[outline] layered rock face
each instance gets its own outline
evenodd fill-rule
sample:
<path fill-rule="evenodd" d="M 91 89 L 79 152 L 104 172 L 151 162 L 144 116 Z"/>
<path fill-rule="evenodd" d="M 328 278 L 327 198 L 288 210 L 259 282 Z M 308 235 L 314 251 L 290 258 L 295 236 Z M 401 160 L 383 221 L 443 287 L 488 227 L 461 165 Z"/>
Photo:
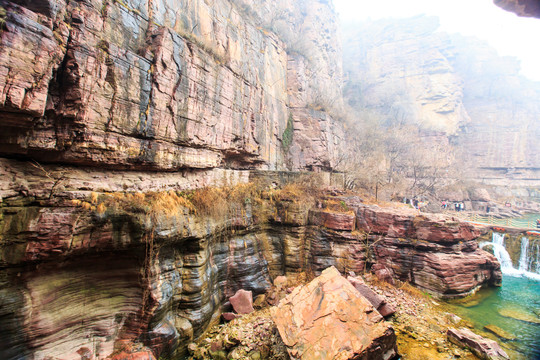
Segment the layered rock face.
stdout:
<path fill-rule="evenodd" d="M 467 177 L 495 185 L 533 187 L 538 185 L 540 177 L 538 168 L 540 154 L 536 145 L 540 139 L 540 134 L 535 123 L 540 110 L 537 99 L 540 94 L 540 85 L 519 75 L 519 61 L 510 57 L 501 57 L 486 43 L 477 39 L 438 32 L 438 19 L 422 16 L 407 19 L 381 20 L 369 23 L 344 26 L 344 68 L 346 76 L 345 94 L 350 104 L 360 110 L 375 110 L 386 124 L 413 124 L 419 128 L 421 136 L 434 141 L 455 154 L 457 161 L 465 166 Z"/>
<path fill-rule="evenodd" d="M 26 2 L 4 2 L 5 13 L 0 62 L 0 81 L 3 85 L 0 104 L 4 119 L 0 141 L 0 153 L 29 156 L 37 160 L 119 168 L 169 170 L 184 168 L 206 169 L 219 167 L 275 169 L 283 167 L 288 147 L 284 148 L 281 140 L 289 118 L 288 78 L 288 58 L 285 44 L 272 33 L 258 26 L 245 8 L 225 0 L 213 2 L 159 1 L 110 2 L 106 1 L 53 1 L 41 0 L 26 7 Z M 318 65 L 317 60 L 330 57 L 336 49 L 325 50 L 322 46 L 315 49 L 318 73 L 329 84 L 341 84 L 340 67 L 327 68 L 328 62 Z M 307 160 L 315 163 L 335 149 L 326 145 L 320 154 L 321 148 L 312 149 Z M 311 118 L 305 121 L 320 132 L 312 134 L 315 138 L 331 137 L 331 127 L 314 125 Z M 310 20 L 297 14 L 299 23 L 292 25 L 306 27 Z M 332 13 L 330 6 L 314 2 L 322 12 Z M 310 167 L 310 163 L 296 163 L 297 168 Z M 319 116 L 315 121 L 327 122 L 326 116 Z M 304 7 L 312 8 L 309 1 Z"/>
<path fill-rule="evenodd" d="M 505 170 L 509 177 L 538 178 L 538 170 L 540 162 L 540 154 L 536 145 L 540 139 L 540 130 L 537 125 L 537 115 L 540 111 L 540 105 L 537 100 L 540 95 L 540 84 L 527 80 L 519 75 L 519 60 L 509 57 L 501 57 L 486 43 L 473 38 L 467 38 L 456 35 L 452 37 L 452 45 L 457 49 L 465 49 L 465 51 L 457 52 L 453 62 L 456 73 L 464 79 L 464 104 L 471 118 L 471 122 L 463 126 L 455 144 L 468 158 L 469 163 L 490 171 L 481 175 L 488 177 L 498 175 L 497 170 Z"/>
<path fill-rule="evenodd" d="M 448 298 L 459 297 L 472 293 L 482 284 L 500 285 L 502 278 L 499 264 L 495 257 L 478 248 L 476 239 L 487 230 L 476 228 L 467 223 L 460 223 L 446 217 L 425 217 L 421 215 L 415 215 L 407 211 L 399 212 L 380 209 L 376 207 L 361 207 L 357 209 L 358 228 L 365 230 L 373 244 L 374 268 L 390 270 L 394 277 L 414 284 L 419 287 L 439 296 Z"/>
<path fill-rule="evenodd" d="M 475 248 L 473 239 L 480 232 L 467 225 L 450 223 L 437 219 L 416 219 L 413 213 L 404 214 L 394 220 L 391 212 L 360 205 L 358 197 L 341 199 L 348 209 L 339 211 L 326 208 L 311 208 L 292 195 L 282 196 L 276 203 L 269 194 L 258 200 L 251 197 L 232 207 L 222 216 L 198 215 L 182 205 L 176 192 L 166 191 L 155 195 L 133 192 L 91 193 L 88 189 L 91 183 L 82 169 L 69 171 L 69 176 L 53 189 L 54 181 L 38 175 L 45 169 L 53 178 L 57 174 L 50 165 L 38 170 L 21 162 L 17 168 L 12 161 L 3 163 L 9 170 L 2 177 L 2 188 L 13 189 L 18 179 L 25 178 L 18 190 L 4 190 L 1 221 L 2 327 L 0 334 L 0 354 L 6 359 L 53 356 L 78 360 L 81 352 L 95 358 L 106 357 L 126 342 L 142 343 L 151 349 L 156 357 L 183 357 L 188 343 L 199 337 L 207 327 L 219 321 L 220 313 L 231 310 L 222 304 L 241 288 L 256 295 L 265 292 L 278 275 L 294 275 L 305 270 L 317 274 L 332 264 L 343 273 L 352 271 L 361 272 L 375 263 L 437 295 L 453 297 L 465 295 L 482 284 L 497 283 L 500 279 L 498 264 L 491 255 Z M 265 176 L 268 192 L 287 175 L 281 173 L 235 175 L 231 172 L 208 182 L 218 186 L 228 176 L 231 181 L 261 181 Z M 133 180 L 127 173 L 108 174 L 110 183 L 102 182 L 104 187 L 129 186 Z M 325 184 L 337 183 L 327 174 L 321 174 L 315 182 Z M 144 190 L 144 182 L 135 183 Z M 148 206 L 161 211 L 144 210 Z"/>
<path fill-rule="evenodd" d="M 435 32 L 439 25 L 437 18 L 423 16 L 410 19 L 383 20 L 364 24 L 350 24 L 344 27 L 344 65 L 347 76 L 345 94 L 353 106 L 378 109 L 390 123 L 416 123 L 426 132 L 437 132 L 449 135 L 456 134 L 460 126 L 470 121 L 463 104 L 463 91 L 461 81 L 456 75 L 449 58 L 449 53 L 452 49 L 444 46 L 448 43 L 448 38 L 443 34 Z"/>
<path fill-rule="evenodd" d="M 176 203 L 182 190 L 243 184 L 258 176 L 253 169 L 332 169 L 341 127 L 324 109 L 313 113 L 306 107 L 313 102 L 287 91 L 293 86 L 309 89 L 315 82 L 329 87 L 341 102 L 341 64 L 332 60 L 338 49 L 332 4 L 315 1 L 276 5 L 228 1 L 120 1 L 18 0 L 0 2 L 0 116 L 1 209 L 0 226 L 1 309 L 0 356 L 4 359 L 35 358 L 95 359 L 126 352 L 122 344 L 143 342 L 158 356 L 183 356 L 187 344 L 218 319 L 223 301 L 241 287 L 259 294 L 268 287 L 272 276 L 305 268 L 305 256 L 295 252 L 302 244 L 297 239 L 306 231 L 297 227 L 267 227 L 244 230 L 254 222 L 249 205 L 218 220 L 194 215 Z M 286 15 L 290 33 L 303 32 L 315 46 L 310 54 L 293 52 L 284 35 L 258 21 L 268 8 Z M 146 209 L 151 202 L 174 213 L 149 214 Z M 105 209 L 98 197 L 104 197 L 127 208 Z M 316 21 L 328 30 L 322 34 L 311 25 Z M 298 135 L 303 127 L 311 128 L 309 134 Z M 296 153 L 306 154 L 299 160 L 292 156 Z"/>

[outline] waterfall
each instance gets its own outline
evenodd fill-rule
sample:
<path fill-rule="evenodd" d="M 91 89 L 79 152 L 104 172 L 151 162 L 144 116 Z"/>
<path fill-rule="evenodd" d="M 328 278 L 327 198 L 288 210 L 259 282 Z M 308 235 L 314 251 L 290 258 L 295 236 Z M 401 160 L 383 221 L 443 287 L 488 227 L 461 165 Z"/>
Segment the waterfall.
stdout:
<path fill-rule="evenodd" d="M 513 267 L 511 258 L 504 246 L 504 234 L 494 232 L 491 245 L 493 246 L 494 254 L 499 261 L 501 265 L 501 271 L 506 274 L 512 274 L 515 270 Z"/>
<path fill-rule="evenodd" d="M 519 263 L 519 270 L 524 272 L 529 270 L 529 260 L 528 253 L 529 239 L 526 237 L 522 237 L 521 242 L 521 249 Z"/>
<path fill-rule="evenodd" d="M 509 276 L 524 277 L 536 280 L 540 280 L 540 274 L 528 271 L 528 247 L 529 239 L 525 237 L 522 238 L 521 247 L 521 252 L 519 264 L 519 269 L 514 269 L 511 258 L 504 245 L 504 234 L 493 232 L 492 242 L 490 243 L 485 242 L 480 244 L 480 248 L 488 245 L 492 246 L 496 257 L 501 265 L 501 269 L 502 273 Z M 537 264 L 536 269 L 537 273 L 539 269 L 538 261 Z M 536 256 L 538 259 L 538 250 Z"/>
<path fill-rule="evenodd" d="M 538 244 L 536 244 L 536 273 L 540 273 L 540 245 Z"/>

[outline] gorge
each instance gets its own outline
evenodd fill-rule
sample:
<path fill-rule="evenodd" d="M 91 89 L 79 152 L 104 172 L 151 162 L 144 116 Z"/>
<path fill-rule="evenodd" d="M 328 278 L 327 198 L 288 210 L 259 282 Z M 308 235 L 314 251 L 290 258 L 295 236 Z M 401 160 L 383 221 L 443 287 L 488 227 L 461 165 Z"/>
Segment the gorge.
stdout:
<path fill-rule="evenodd" d="M 359 136 L 344 115 L 357 114 L 352 98 L 379 112 L 395 109 L 421 130 L 422 139 L 435 139 L 454 149 L 465 149 L 483 165 L 471 173 L 474 181 L 483 181 L 495 199 L 504 190 L 535 206 L 538 195 L 539 129 L 522 135 L 536 120 L 538 85 L 518 78 L 512 67 L 500 76 L 518 92 L 508 102 L 486 96 L 482 70 L 461 68 L 472 60 L 449 53 L 449 48 L 471 40 L 451 39 L 436 34 L 431 19 L 411 19 L 422 40 L 409 41 L 412 56 L 423 58 L 422 74 L 411 81 L 415 69 L 398 69 L 402 62 L 380 53 L 376 45 L 352 46 L 344 35 L 345 80 L 341 63 L 342 51 L 337 16 L 330 0 L 275 1 L 229 0 L 1 0 L 0 15 L 0 359 L 112 359 L 128 347 L 143 358 L 186 359 L 190 344 L 197 341 L 231 309 L 228 299 L 241 289 L 264 295 L 280 275 L 290 278 L 315 277 L 332 265 L 342 274 L 371 272 L 382 279 L 407 282 L 439 299 L 453 299 L 472 295 L 482 287 L 502 285 L 501 265 L 495 256 L 479 247 L 494 231 L 446 214 L 429 214 L 401 205 L 379 206 L 349 187 L 343 164 L 357 155 L 350 139 Z M 518 126 L 517 131 L 502 140 L 508 149 L 501 158 L 492 142 L 502 128 Z M 384 75 L 374 73 L 373 62 L 350 66 L 371 57 L 389 62 L 379 66 Z M 384 35 L 364 35 L 383 43 L 396 34 L 385 27 Z M 422 37 L 440 37 L 437 49 L 426 49 Z M 431 77 L 440 77 L 439 87 L 417 86 Z M 471 196 L 471 202 L 489 204 L 490 196 Z M 462 86 L 458 78 L 467 71 L 473 81 Z M 392 98 L 414 93 L 416 98 L 400 99 L 398 110 Z M 353 91 L 365 85 L 360 98 Z M 517 97 L 524 103 L 516 111 Z M 470 201 L 460 194 L 455 200 Z M 511 120 L 504 115 L 514 110 Z"/>

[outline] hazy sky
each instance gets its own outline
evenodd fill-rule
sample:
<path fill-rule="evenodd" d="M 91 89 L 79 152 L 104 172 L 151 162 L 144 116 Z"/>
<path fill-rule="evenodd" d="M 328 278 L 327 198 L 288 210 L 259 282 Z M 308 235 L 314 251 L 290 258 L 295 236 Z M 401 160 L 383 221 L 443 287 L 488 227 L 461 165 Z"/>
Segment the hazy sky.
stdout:
<path fill-rule="evenodd" d="M 521 59 L 522 74 L 536 81 L 540 81 L 540 19 L 532 18 L 521 18 L 494 5 L 492 0 L 360 0 L 334 0 L 334 4 L 343 21 L 355 19 L 377 19 L 387 17 L 408 17 L 420 14 L 435 15 L 440 18 L 441 30 L 451 33 L 459 32 L 465 35 L 473 35 L 488 41 L 501 55 L 510 55 Z"/>

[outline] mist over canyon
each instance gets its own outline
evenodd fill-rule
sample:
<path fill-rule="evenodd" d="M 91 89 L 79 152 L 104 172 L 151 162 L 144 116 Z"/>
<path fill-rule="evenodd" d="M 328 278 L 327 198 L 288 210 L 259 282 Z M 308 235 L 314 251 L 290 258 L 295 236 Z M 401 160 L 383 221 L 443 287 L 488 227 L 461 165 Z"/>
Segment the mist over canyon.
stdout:
<path fill-rule="evenodd" d="M 0 359 L 158 359 L 211 358 L 272 358 L 274 349 L 285 358 L 302 358 L 303 341 L 309 345 L 313 337 L 287 333 L 291 327 L 284 303 L 294 309 L 297 294 L 321 304 L 324 297 L 340 301 L 334 290 L 341 288 L 354 305 L 348 314 L 338 303 L 325 301 L 331 319 L 343 319 L 352 314 L 375 330 L 346 346 L 331 349 L 367 359 L 391 358 L 416 352 L 403 343 L 423 343 L 402 324 L 418 311 L 439 301 L 473 296 L 482 288 L 499 288 L 504 281 L 499 256 L 478 246 L 500 232 L 506 233 L 506 246 L 516 265 L 520 254 L 528 253 L 527 272 L 538 268 L 538 235 L 529 227 L 502 228 L 472 220 L 473 215 L 496 215 L 498 220 L 540 211 L 539 84 L 519 75 L 519 64 L 515 58 L 499 56 L 488 44 L 475 38 L 441 32 L 436 18 L 423 16 L 404 19 L 341 24 L 331 0 L 236 0 L 0 0 Z M 265 317 L 256 323 L 267 330 L 264 341 L 273 341 L 271 350 L 260 344 L 239 356 L 243 339 L 203 341 L 227 320 L 240 316 L 231 299 L 240 290 L 250 291 Z M 476 356 L 446 339 L 446 329 L 431 330 L 433 352 L 472 359 Z M 464 205 L 469 217 L 441 207 L 441 201 Z M 422 299 L 408 307 L 397 300 L 410 294 Z M 524 8 L 507 1 L 500 6 L 533 15 Z M 357 335 L 362 325 L 353 321 L 348 333 Z M 449 325 L 455 317 L 433 309 Z M 518 245 L 527 236 L 525 251 Z"/>

